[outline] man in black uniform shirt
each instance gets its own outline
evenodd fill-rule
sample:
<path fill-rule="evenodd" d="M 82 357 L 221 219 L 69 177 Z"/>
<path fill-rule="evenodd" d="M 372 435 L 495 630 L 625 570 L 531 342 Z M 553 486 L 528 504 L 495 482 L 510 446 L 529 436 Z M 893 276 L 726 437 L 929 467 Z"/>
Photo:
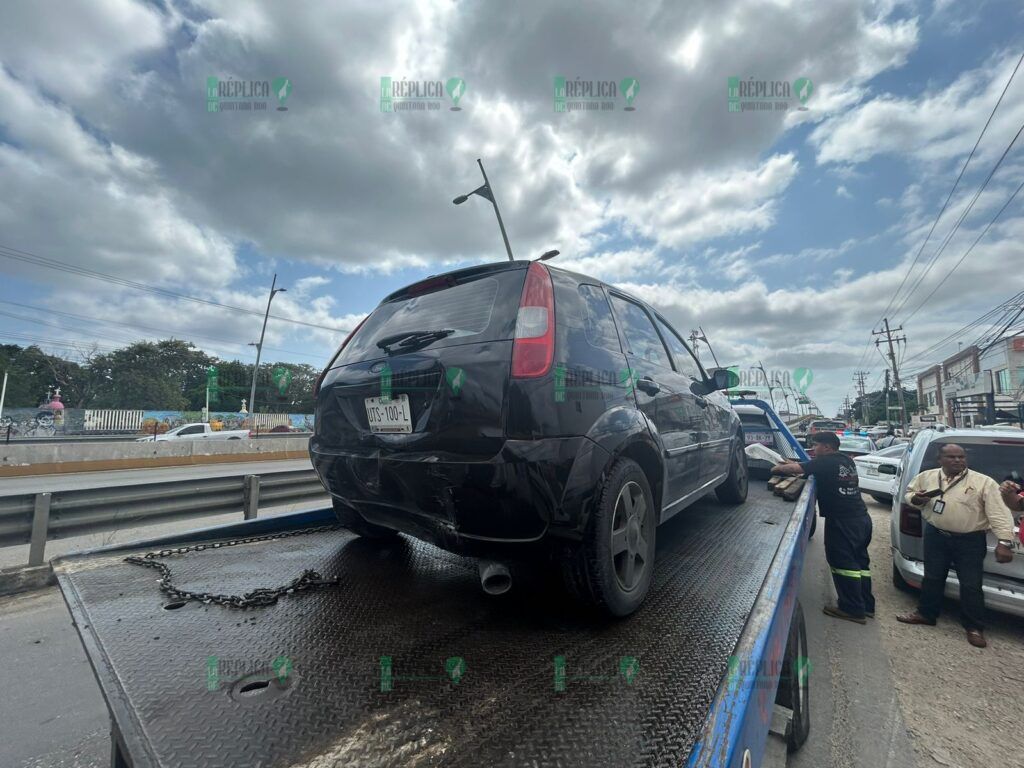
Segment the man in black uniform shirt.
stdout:
<path fill-rule="evenodd" d="M 771 471 L 775 474 L 814 476 L 816 483 L 817 501 L 821 516 L 825 518 L 824 542 L 827 561 L 831 569 L 838 597 L 838 606 L 824 606 L 824 612 L 831 616 L 864 624 L 867 616 L 873 618 L 875 607 L 871 586 L 868 550 L 872 533 L 872 522 L 860 493 L 856 466 L 850 458 L 838 453 L 839 439 L 835 433 L 815 433 L 811 438 L 813 457 L 811 461 L 801 463 L 789 461 L 776 465 Z"/>

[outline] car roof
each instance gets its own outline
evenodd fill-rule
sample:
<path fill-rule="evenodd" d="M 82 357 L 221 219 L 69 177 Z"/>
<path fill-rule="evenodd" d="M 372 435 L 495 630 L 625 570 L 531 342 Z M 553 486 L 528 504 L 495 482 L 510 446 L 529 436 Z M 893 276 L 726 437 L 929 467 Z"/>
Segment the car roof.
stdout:
<path fill-rule="evenodd" d="M 990 438 L 1003 440 L 1016 438 L 1024 441 L 1024 431 L 1018 434 L 1016 430 L 994 429 L 988 429 L 982 428 L 960 428 L 940 430 L 928 429 L 919 431 L 917 437 L 928 442 L 932 442 L 940 439 L 947 440 L 954 438 L 974 439 L 981 438 Z"/>
<path fill-rule="evenodd" d="M 761 408 L 752 404 L 733 404 L 733 409 L 738 413 L 760 415 L 765 415 L 765 411 Z"/>

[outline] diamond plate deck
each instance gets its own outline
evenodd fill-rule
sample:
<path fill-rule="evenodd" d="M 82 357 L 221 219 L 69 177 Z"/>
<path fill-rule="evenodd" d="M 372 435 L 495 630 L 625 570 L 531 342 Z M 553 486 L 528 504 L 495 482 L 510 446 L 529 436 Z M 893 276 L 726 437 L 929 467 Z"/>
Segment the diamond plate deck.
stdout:
<path fill-rule="evenodd" d="M 228 767 L 443 766 L 679 766 L 687 759 L 794 507 L 753 486 L 747 503 L 731 509 L 705 498 L 658 529 L 658 558 L 652 589 L 643 608 L 627 621 L 603 621 L 576 608 L 552 581 L 528 580 L 500 599 L 480 592 L 474 562 L 406 538 L 384 546 L 337 531 L 194 553 L 167 560 L 180 586 L 231 593 L 284 583 L 309 567 L 343 580 L 340 587 L 283 598 L 275 606 L 241 611 L 193 603 L 167 611 L 152 571 L 123 563 L 122 557 L 146 550 L 126 548 L 62 559 L 54 566 L 104 693 L 137 766 Z M 238 688 L 261 673 L 273 676 L 272 663 L 281 656 L 291 660 L 289 676 L 245 696 Z M 462 658 L 464 673 L 446 671 L 447 659 Z M 217 657 L 217 680 L 208 677 L 210 657 Z"/>

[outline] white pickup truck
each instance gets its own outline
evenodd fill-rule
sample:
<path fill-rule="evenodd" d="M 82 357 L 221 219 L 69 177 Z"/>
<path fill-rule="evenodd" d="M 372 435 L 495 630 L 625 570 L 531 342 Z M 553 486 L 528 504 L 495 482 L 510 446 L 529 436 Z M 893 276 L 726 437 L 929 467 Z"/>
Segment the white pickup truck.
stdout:
<path fill-rule="evenodd" d="M 208 423 L 192 423 L 177 427 L 165 433 L 138 438 L 137 442 L 142 442 L 201 439 L 206 440 L 237 440 L 250 437 L 251 433 L 247 430 L 213 430 Z"/>

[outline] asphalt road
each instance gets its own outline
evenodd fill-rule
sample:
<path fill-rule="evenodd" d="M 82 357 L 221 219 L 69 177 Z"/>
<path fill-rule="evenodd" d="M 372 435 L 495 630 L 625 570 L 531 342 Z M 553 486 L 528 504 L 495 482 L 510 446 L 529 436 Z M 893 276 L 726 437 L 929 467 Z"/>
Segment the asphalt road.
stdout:
<path fill-rule="evenodd" d="M 312 468 L 309 459 L 279 461 L 254 461 L 235 463 L 218 463 L 203 465 L 174 466 L 150 469 L 119 470 L 103 472 L 87 472 L 0 478 L 0 496 L 17 494 L 126 485 L 215 477 L 227 477 Z"/>
<path fill-rule="evenodd" d="M 984 651 L 969 648 L 955 619 L 955 603 L 947 603 L 950 613 L 937 628 L 913 628 L 895 623 L 894 614 L 913 605 L 913 597 L 897 592 L 891 583 L 885 508 L 868 501 L 876 525 L 872 567 L 879 616 L 864 627 L 823 616 L 821 605 L 835 598 L 823 552 L 821 525 L 811 542 L 802 577 L 800 595 L 807 623 L 811 672 L 811 735 L 803 749 L 789 758 L 794 768 L 973 768 L 980 765 L 1010 765 L 1005 749 L 1012 749 L 1011 726 L 1019 699 L 998 681 L 1024 657 L 1024 621 L 994 615 L 988 635 L 992 646 Z M 15 768 L 86 768 L 109 765 L 108 714 L 63 601 L 56 588 L 0 600 L 0 653 L 4 659 L 4 690 L 18 694 L 0 697 L 0 765 Z"/>

